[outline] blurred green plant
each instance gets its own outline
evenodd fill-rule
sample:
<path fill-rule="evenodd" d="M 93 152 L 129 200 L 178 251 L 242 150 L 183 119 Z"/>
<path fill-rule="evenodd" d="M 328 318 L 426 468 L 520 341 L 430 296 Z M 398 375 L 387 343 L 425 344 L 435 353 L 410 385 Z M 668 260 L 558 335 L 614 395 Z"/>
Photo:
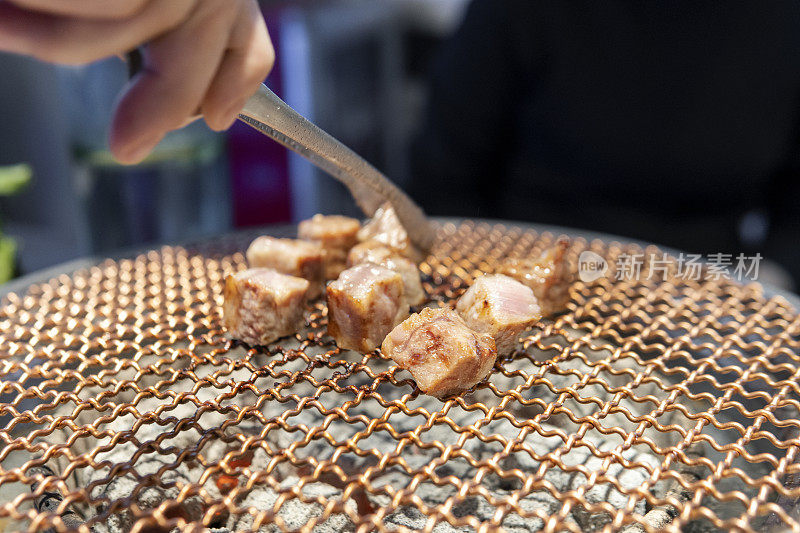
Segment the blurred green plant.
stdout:
<path fill-rule="evenodd" d="M 27 165 L 21 164 L 12 166 L 0 167 L 0 196 L 10 196 L 16 194 L 29 184 L 32 178 L 32 169 Z M 15 274 L 17 247 L 16 241 L 2 233 L 2 227 L 0 227 L 0 284 L 4 283 L 12 279 Z"/>

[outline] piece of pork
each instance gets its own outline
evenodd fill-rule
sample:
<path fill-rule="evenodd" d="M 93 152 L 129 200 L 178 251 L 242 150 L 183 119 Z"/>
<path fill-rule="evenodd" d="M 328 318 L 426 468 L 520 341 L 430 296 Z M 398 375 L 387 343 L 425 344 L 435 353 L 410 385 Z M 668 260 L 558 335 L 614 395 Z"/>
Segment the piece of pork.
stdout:
<path fill-rule="evenodd" d="M 358 233 L 358 238 L 360 242 L 371 241 L 376 241 L 394 250 L 418 264 L 424 260 L 424 254 L 413 245 L 407 232 L 400 221 L 393 207 L 387 202 L 378 209 L 373 216 L 361 229 Z"/>
<path fill-rule="evenodd" d="M 537 259 L 511 259 L 505 262 L 498 271 L 515 279 L 531 288 L 536 296 L 544 316 L 549 316 L 565 311 L 570 298 L 569 293 L 574 277 L 565 258 L 569 243 L 568 239 L 560 239 L 554 246 L 546 250 Z"/>
<path fill-rule="evenodd" d="M 363 263 L 374 263 L 379 264 L 386 259 L 401 254 L 383 243 L 375 240 L 368 240 L 357 244 L 350 249 L 347 258 L 347 266 L 350 267 Z"/>
<path fill-rule="evenodd" d="M 335 280 L 347 267 L 346 261 L 347 255 L 347 250 L 329 249 L 325 249 L 324 270 L 324 276 L 326 280 Z"/>
<path fill-rule="evenodd" d="M 248 263 L 251 268 L 270 268 L 282 273 L 306 279 L 310 284 L 308 294 L 310 298 L 319 296 L 324 286 L 324 264 L 325 252 L 319 244 L 301 240 L 261 236 L 254 240 L 249 247 L 246 253 Z"/>
<path fill-rule="evenodd" d="M 255 268 L 227 276 L 224 289 L 223 322 L 232 337 L 253 345 L 264 345 L 285 336 L 293 335 L 304 323 L 303 312 L 309 286 L 308 280 L 280 273 L 274 270 L 262 268 Z"/>
<path fill-rule="evenodd" d="M 513 351 L 522 332 L 542 317 L 536 297 L 530 288 L 516 280 L 505 275 L 498 274 L 480 276 L 457 302 L 456 310 L 468 326 L 479 332 L 490 334 L 493 338 L 499 355 L 507 355 Z"/>
<path fill-rule="evenodd" d="M 409 306 L 417 306 L 421 305 L 427 300 L 427 296 L 421 282 L 420 272 L 416 264 L 404 256 L 394 255 L 383 260 L 378 264 L 401 275 L 404 286 L 404 298 Z"/>
<path fill-rule="evenodd" d="M 324 248 L 332 248 L 349 249 L 358 242 L 357 235 L 361 226 L 360 222 L 356 219 L 338 215 L 325 215 L 317 214 L 310 219 L 300 222 L 298 229 L 298 235 L 301 239 L 318 242 Z"/>
<path fill-rule="evenodd" d="M 418 306 L 425 302 L 427 297 L 421 282 L 420 273 L 417 265 L 397 252 L 376 241 L 367 241 L 352 248 L 348 256 L 348 266 L 366 263 L 374 263 L 399 273 L 403 279 L 404 287 L 404 293 L 406 300 L 410 306 Z"/>
<path fill-rule="evenodd" d="M 412 315 L 388 334 L 382 345 L 383 354 L 393 359 L 398 365 L 411 373 L 420 389 L 427 394 L 440 398 L 459 393 L 472 387 L 488 375 L 497 357 L 494 341 L 490 335 L 472 330 L 455 311 L 445 308 L 434 309 L 424 308 L 420 313 Z"/>
<path fill-rule="evenodd" d="M 404 297 L 404 287 L 402 277 L 398 273 L 371 263 L 355 266 L 342 272 L 338 279 L 328 284 L 327 289 L 328 321 L 328 331 L 340 348 L 354 350 L 364 353 L 377 349 L 389 331 L 390 331 L 409 314 L 408 304 Z"/>
<path fill-rule="evenodd" d="M 353 218 L 336 215 L 329 216 L 318 214 L 310 219 L 300 222 L 298 229 L 298 238 L 319 244 L 325 250 L 324 273 L 326 279 L 336 279 L 341 272 L 347 268 L 346 263 L 348 252 L 358 241 L 357 235 L 361 225 L 359 221 Z"/>

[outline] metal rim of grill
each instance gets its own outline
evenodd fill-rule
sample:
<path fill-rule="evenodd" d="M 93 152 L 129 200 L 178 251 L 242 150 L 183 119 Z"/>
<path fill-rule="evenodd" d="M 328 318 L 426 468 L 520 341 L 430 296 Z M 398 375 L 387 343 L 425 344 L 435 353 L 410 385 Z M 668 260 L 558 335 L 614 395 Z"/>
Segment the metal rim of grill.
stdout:
<path fill-rule="evenodd" d="M 442 402 L 419 393 L 410 377 L 378 352 L 366 355 L 340 351 L 326 332 L 326 311 L 322 302 L 308 306 L 308 328 L 269 347 L 249 348 L 225 337 L 219 315 L 223 275 L 245 267 L 241 251 L 248 241 L 240 236 L 188 247 L 166 247 L 126 259 L 112 260 L 29 287 L 27 293 L 7 295 L 0 306 L 0 439 L 0 529 L 107 531 L 291 530 L 316 531 L 536 531 L 714 531 L 799 530 L 800 320 L 787 299 L 764 296 L 760 287 L 723 280 L 687 281 L 668 274 L 664 279 L 616 280 L 611 276 L 573 286 L 568 312 L 525 333 L 518 352 L 498 362 L 488 380 L 463 395 Z M 504 258 L 537 254 L 558 236 L 521 227 L 465 221 L 440 224 L 438 242 L 422 269 L 425 288 L 435 305 L 448 305 L 482 272 L 492 272 Z M 568 252 L 573 263 L 581 251 L 592 250 L 612 264 L 623 253 L 643 252 L 637 245 L 576 238 Z"/>

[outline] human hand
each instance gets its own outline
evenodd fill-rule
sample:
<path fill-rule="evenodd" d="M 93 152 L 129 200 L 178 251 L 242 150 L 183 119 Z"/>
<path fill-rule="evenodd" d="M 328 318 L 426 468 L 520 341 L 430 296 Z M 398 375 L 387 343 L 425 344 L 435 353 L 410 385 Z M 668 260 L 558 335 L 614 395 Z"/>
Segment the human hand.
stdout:
<path fill-rule="evenodd" d="M 0 0 L 0 50 L 32 56 L 45 61 L 66 64 L 83 64 L 114 55 L 121 55 L 143 45 L 144 67 L 130 81 L 118 100 L 110 132 L 110 149 L 119 161 L 130 164 L 143 160 L 168 132 L 186 125 L 199 111 L 211 129 L 220 131 L 230 127 L 247 100 L 271 71 L 274 61 L 274 51 L 256 0 Z"/>

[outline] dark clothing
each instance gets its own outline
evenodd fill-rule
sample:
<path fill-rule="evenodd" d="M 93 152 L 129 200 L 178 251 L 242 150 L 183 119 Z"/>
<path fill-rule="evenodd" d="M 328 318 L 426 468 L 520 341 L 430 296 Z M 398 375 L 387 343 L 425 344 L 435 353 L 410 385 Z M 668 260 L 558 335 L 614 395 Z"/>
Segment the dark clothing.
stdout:
<path fill-rule="evenodd" d="M 426 125 L 413 149 L 413 193 L 431 213 L 534 221 L 615 233 L 698 252 L 747 251 L 737 240 L 737 222 L 744 213 L 757 208 L 770 212 L 773 237 L 797 250 L 800 231 L 797 202 L 800 101 L 800 2 L 617 1 L 589 2 L 517 0 L 474 0 L 458 33 L 444 45 L 432 69 L 430 104 Z"/>

